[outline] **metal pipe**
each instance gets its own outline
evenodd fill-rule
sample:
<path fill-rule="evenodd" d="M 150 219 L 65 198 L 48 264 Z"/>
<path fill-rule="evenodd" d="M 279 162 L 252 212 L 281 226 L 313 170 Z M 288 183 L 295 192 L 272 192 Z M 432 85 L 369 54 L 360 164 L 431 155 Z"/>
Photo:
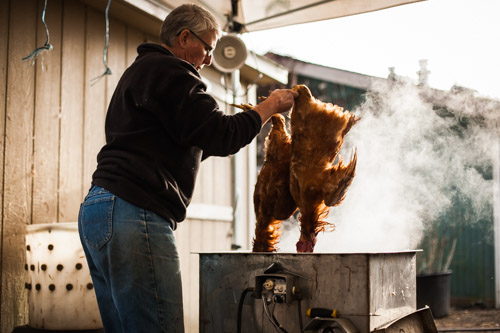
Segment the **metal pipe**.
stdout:
<path fill-rule="evenodd" d="M 232 171 L 233 203 L 233 232 L 231 249 L 236 250 L 242 247 L 242 232 L 240 207 L 241 197 L 241 153 L 236 153 L 232 158 Z M 240 86 L 240 70 L 236 70 L 231 73 L 232 89 L 232 104 L 238 104 L 238 93 Z M 236 107 L 233 107 L 232 114 L 236 114 L 238 112 Z"/>

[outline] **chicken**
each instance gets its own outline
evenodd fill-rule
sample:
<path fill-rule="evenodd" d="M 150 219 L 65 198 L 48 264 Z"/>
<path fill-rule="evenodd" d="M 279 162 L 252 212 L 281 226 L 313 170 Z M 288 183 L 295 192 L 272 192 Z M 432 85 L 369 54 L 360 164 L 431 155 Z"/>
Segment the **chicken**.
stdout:
<path fill-rule="evenodd" d="M 265 142 L 265 160 L 257 179 L 254 194 L 254 206 L 256 218 L 255 237 L 253 243 L 253 252 L 274 252 L 277 250 L 276 245 L 279 241 L 280 234 L 279 230 L 283 221 L 291 216 L 296 211 L 297 206 L 290 193 L 290 173 L 291 141 L 290 136 L 287 132 L 285 126 L 285 118 L 280 114 L 276 114 L 271 117 L 272 123 L 272 128 Z"/>
<path fill-rule="evenodd" d="M 355 174 L 357 155 L 355 151 L 349 163 L 345 165 L 339 153 L 345 136 L 351 128 L 359 119 L 354 115 L 331 103 L 324 103 L 314 98 L 308 88 L 303 85 L 298 85 L 291 88 L 300 94 L 295 101 L 291 116 L 291 135 L 290 192 L 300 211 L 300 238 L 296 245 L 297 252 L 312 252 L 316 243 L 317 235 L 320 231 L 334 230 L 334 225 L 324 220 L 328 215 L 330 207 L 338 205 L 342 202 Z M 333 164 L 338 156 L 337 164 Z"/>

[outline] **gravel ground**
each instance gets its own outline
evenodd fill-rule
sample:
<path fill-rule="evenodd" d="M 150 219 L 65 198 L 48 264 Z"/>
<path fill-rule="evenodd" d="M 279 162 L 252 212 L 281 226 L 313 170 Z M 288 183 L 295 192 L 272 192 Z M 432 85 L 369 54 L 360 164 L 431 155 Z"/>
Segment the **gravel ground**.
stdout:
<path fill-rule="evenodd" d="M 435 318 L 435 322 L 436 326 L 440 332 L 475 332 L 479 331 L 484 332 L 500 332 L 500 309 L 451 309 L 449 316 L 442 318 Z M 488 328 L 493 329 L 490 331 L 484 329 Z M 462 329 L 472 329 L 469 331 Z M 458 329 L 454 331 L 450 329 Z"/>

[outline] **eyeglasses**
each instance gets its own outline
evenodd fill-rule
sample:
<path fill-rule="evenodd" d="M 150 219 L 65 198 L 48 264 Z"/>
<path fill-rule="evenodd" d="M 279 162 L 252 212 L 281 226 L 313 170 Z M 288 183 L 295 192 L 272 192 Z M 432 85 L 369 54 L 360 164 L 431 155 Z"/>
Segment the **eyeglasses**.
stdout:
<path fill-rule="evenodd" d="M 200 41 L 203 43 L 206 52 L 206 56 L 211 57 L 213 53 L 214 49 L 212 46 L 207 43 L 200 37 L 190 29 L 186 29 L 188 30 Z M 180 33 L 179 31 L 179 33 L 178 36 Z"/>

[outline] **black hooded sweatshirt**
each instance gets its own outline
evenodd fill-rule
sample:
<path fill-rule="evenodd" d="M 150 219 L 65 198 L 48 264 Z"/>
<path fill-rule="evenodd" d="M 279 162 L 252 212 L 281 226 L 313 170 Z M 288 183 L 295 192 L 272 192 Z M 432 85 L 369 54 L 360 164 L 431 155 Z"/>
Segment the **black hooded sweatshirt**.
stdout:
<path fill-rule="evenodd" d="M 138 46 L 138 56 L 132 65 L 125 71 L 118 84 L 109 105 L 105 123 L 106 143 L 97 156 L 97 168 L 93 175 L 93 184 L 105 188 L 117 196 L 139 207 L 150 210 L 171 221 L 174 229 L 177 223 L 185 219 L 186 209 L 192 198 L 196 178 L 201 160 L 210 156 L 227 156 L 235 153 L 240 149 L 251 142 L 261 129 L 261 119 L 258 113 L 253 110 L 232 115 L 226 115 L 220 110 L 214 98 L 206 93 L 206 86 L 202 81 L 198 71 L 189 63 L 174 56 L 170 51 L 159 45 L 146 43 Z"/>

